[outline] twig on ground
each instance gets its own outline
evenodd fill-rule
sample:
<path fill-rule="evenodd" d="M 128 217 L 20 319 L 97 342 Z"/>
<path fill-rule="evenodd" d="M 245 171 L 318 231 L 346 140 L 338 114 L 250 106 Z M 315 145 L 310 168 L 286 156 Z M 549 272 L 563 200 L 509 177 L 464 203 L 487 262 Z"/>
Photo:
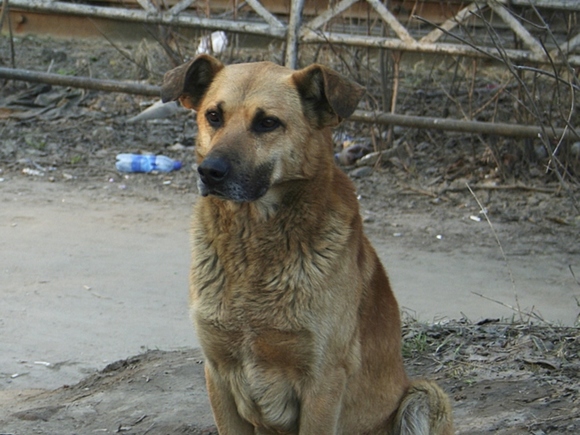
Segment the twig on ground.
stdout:
<path fill-rule="evenodd" d="M 568 267 L 573 278 L 577 285 L 580 286 L 580 282 L 577 278 L 573 270 L 572 265 L 568 265 Z M 580 326 L 580 312 L 576 317 L 574 325 L 575 324 L 576 326 Z M 580 308 L 580 299 L 578 296 L 574 296 L 574 298 L 578 307 Z"/>
<path fill-rule="evenodd" d="M 403 185 L 403 188 L 412 192 L 416 193 L 433 198 L 435 198 L 439 197 L 439 194 L 426 189 L 416 187 L 408 185 Z"/>
<path fill-rule="evenodd" d="M 577 285 L 580 286 L 580 281 L 577 279 L 575 274 L 572 268 L 572 265 L 568 265 L 570 271 Z"/>
<path fill-rule="evenodd" d="M 560 188 L 550 188 L 531 186 L 521 184 L 501 185 L 475 185 L 467 187 L 456 186 L 454 187 L 444 187 L 439 190 L 432 190 L 427 188 L 417 187 L 406 184 L 402 184 L 403 189 L 415 193 L 433 198 L 439 198 L 446 201 L 446 198 L 441 196 L 449 192 L 463 192 L 467 190 L 471 191 L 482 190 L 492 190 L 490 191 L 499 190 L 519 190 L 542 193 L 555 195 L 560 192 Z M 561 221 L 562 224 L 567 224 L 569 223 Z"/>
<path fill-rule="evenodd" d="M 498 304 L 507 308 L 511 310 L 519 315 L 521 321 L 523 322 L 523 315 L 529 319 L 533 318 L 541 322 L 547 324 L 551 324 L 539 315 L 533 311 L 529 312 L 522 311 L 519 307 L 515 307 L 498 300 L 488 297 L 480 293 L 472 291 L 473 294 L 482 298 Z"/>
<path fill-rule="evenodd" d="M 442 189 L 439 193 L 440 194 L 447 192 L 460 192 L 466 190 L 472 191 L 473 190 L 520 190 L 551 194 L 556 194 L 561 190 L 558 188 L 549 188 L 532 186 L 521 184 L 512 184 L 508 185 L 476 185 L 464 187 L 446 187 Z"/>

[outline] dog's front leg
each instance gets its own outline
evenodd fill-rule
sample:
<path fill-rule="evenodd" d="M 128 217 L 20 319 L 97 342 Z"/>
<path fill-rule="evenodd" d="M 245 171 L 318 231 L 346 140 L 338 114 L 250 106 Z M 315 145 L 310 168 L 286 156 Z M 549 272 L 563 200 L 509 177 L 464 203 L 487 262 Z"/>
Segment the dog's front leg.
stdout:
<path fill-rule="evenodd" d="M 255 435 L 254 427 L 242 418 L 238 413 L 234 398 L 221 377 L 213 368 L 210 363 L 206 360 L 205 370 L 206 382 L 211 405 L 218 430 L 220 435 Z"/>
<path fill-rule="evenodd" d="M 300 426 L 299 435 L 337 435 L 338 422 L 341 411 L 343 394 L 346 386 L 346 372 L 342 367 L 337 369 L 328 371 L 325 376 L 317 380 L 316 384 L 307 390 L 302 399 L 301 407 Z"/>

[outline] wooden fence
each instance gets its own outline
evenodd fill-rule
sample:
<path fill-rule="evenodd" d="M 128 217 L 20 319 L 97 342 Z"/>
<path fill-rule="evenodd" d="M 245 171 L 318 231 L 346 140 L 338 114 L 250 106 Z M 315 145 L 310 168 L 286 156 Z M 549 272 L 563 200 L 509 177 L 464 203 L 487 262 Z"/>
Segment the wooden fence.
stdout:
<path fill-rule="evenodd" d="M 4 5 L 18 10 L 101 18 L 106 19 L 231 32 L 264 36 L 285 42 L 284 63 L 290 67 L 296 67 L 300 46 L 318 43 L 387 49 L 398 52 L 411 52 L 493 59 L 541 67 L 545 65 L 565 65 L 571 69 L 580 67 L 580 0 L 478 0 L 463 2 L 444 0 L 402 0 L 386 2 L 378 0 L 345 0 L 327 1 L 317 0 L 320 10 L 313 11 L 312 5 L 304 0 L 293 0 L 286 2 L 287 14 L 280 14 L 280 2 L 261 0 L 233 1 L 234 14 L 226 19 L 199 12 L 200 6 L 210 12 L 210 1 L 183 0 L 154 3 L 154 0 L 134 0 L 133 7 L 121 7 L 117 5 L 101 5 L 54 0 L 4 0 Z M 511 40 L 494 33 L 498 38 L 466 39 L 465 29 L 474 26 L 487 27 L 492 30 L 502 28 L 503 32 L 512 35 Z M 401 120 L 388 114 L 357 116 L 358 120 L 401 124 Z M 440 19 L 425 18 L 421 12 L 427 4 L 440 4 Z M 544 17 L 557 15 L 564 30 L 551 28 Z M 359 25 L 364 20 L 375 23 L 372 28 Z M 0 70 L 0 77 L 9 77 L 9 73 Z M 565 128 L 562 132 L 567 135 L 575 129 Z"/>
<path fill-rule="evenodd" d="M 580 11 L 580 0 L 478 0 L 445 7 L 443 12 L 454 13 L 439 24 L 432 23 L 421 16 L 421 7 L 424 1 L 408 2 L 407 13 L 398 12 L 405 17 L 405 23 L 380 0 L 342 0 L 328 3 L 326 10 L 309 19 L 302 19 L 305 0 L 291 0 L 288 15 L 283 17 L 270 12 L 259 0 L 245 0 L 246 7 L 253 11 L 252 19 L 240 20 L 203 17 L 190 11 L 196 0 L 181 0 L 166 9 L 162 9 L 151 0 L 137 0 L 138 9 L 75 3 L 55 0 L 8 0 L 10 7 L 30 11 L 96 17 L 118 20 L 226 31 L 266 36 L 286 41 L 285 65 L 295 67 L 299 44 L 318 43 L 328 43 L 381 48 L 393 50 L 477 57 L 497 57 L 504 56 L 515 62 L 542 64 L 566 62 L 572 66 L 580 67 L 580 32 L 577 27 L 575 34 L 567 35 L 559 41 L 543 41 L 533 32 L 546 27 L 539 10 L 560 11 L 572 15 Z M 522 48 L 505 48 L 500 50 L 497 46 L 480 44 L 466 41 L 457 29 L 488 19 L 488 12 L 493 12 L 494 25 L 499 24 L 510 29 L 521 43 Z M 330 30 L 328 24 L 346 14 L 356 4 L 362 3 L 367 5 L 370 19 L 379 18 L 388 30 L 387 35 L 357 34 L 354 26 L 343 32 Z M 526 9 L 539 11 L 533 20 L 522 19 L 522 14 Z M 449 2 L 441 1 L 443 7 Z"/>

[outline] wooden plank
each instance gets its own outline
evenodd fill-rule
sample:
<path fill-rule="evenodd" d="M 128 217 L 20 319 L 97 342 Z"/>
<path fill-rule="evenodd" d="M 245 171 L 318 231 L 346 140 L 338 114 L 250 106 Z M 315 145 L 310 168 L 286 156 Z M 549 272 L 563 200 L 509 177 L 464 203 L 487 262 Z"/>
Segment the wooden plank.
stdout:
<path fill-rule="evenodd" d="M 228 20 L 222 19 L 202 18 L 188 14 L 173 15 L 168 11 L 164 13 L 152 14 L 142 10 L 133 10 L 109 7 L 104 7 L 45 0 L 10 0 L 11 7 L 26 10 L 104 18 L 123 21 L 170 25 L 236 32 L 267 36 L 274 38 L 281 39 L 285 37 L 285 28 L 273 28 L 267 24 Z"/>
<path fill-rule="evenodd" d="M 150 12 L 157 12 L 157 9 L 151 0 L 136 0 L 138 3 L 145 11 Z"/>
<path fill-rule="evenodd" d="M 405 22 L 413 14 L 419 14 L 430 21 L 440 24 L 450 17 L 456 14 L 473 1 L 465 0 L 389 0 L 388 8 L 401 22 Z M 499 0 L 503 4 L 521 7 L 532 7 L 570 11 L 580 11 L 580 0 Z M 329 6 L 338 4 L 337 0 L 305 0 L 303 10 L 304 17 L 315 17 L 327 10 Z M 357 18 L 364 19 L 369 18 L 377 18 L 377 14 L 373 12 L 363 0 L 357 0 L 343 15 L 348 18 Z M 289 16 L 291 0 L 260 0 L 263 7 L 274 15 Z M 212 15 L 232 11 L 232 0 L 210 0 L 209 5 Z M 137 4 L 137 0 L 106 0 L 102 1 L 92 0 L 101 5 L 106 4 L 118 7 L 126 7 Z M 162 3 L 170 8 L 177 4 L 181 0 L 166 0 Z M 191 5 L 196 8 L 195 4 Z"/>
<path fill-rule="evenodd" d="M 246 3 L 260 16 L 272 27 L 286 27 L 272 14 L 257 0 L 246 0 Z"/>
<path fill-rule="evenodd" d="M 406 22 L 410 17 L 412 11 L 420 10 L 422 16 L 438 24 L 458 12 L 468 2 L 464 0 L 420 0 L 389 0 L 389 9 L 402 22 Z M 344 14 L 344 17 L 365 20 L 369 18 L 375 19 L 380 16 L 363 0 L 353 0 L 352 4 Z M 205 16 L 205 2 L 184 0 L 164 0 L 163 6 L 170 9 L 180 5 L 175 11 L 177 13 L 185 10 Z M 320 0 L 304 0 L 303 19 L 307 20 L 316 17 L 328 9 L 329 4 L 334 5 L 338 1 Z M 291 0 L 260 0 L 260 2 L 267 11 L 274 16 L 289 17 Z M 140 8 L 138 0 L 88 0 L 85 4 L 91 5 L 130 8 Z M 232 12 L 232 0 L 210 0 L 209 5 L 212 16 Z M 191 3 L 183 9 L 183 3 Z"/>
<path fill-rule="evenodd" d="M 480 58 L 496 59 L 499 60 L 498 54 L 498 49 L 494 47 L 474 47 L 460 44 L 444 43 L 438 43 L 420 44 L 415 41 L 408 43 L 397 38 L 390 38 L 323 32 L 316 33 L 311 31 L 305 31 L 302 37 L 302 42 L 307 43 L 326 43 L 379 48 L 401 51 L 418 52 L 432 54 L 439 54 Z M 506 54 L 509 59 L 518 62 L 541 64 L 549 63 L 547 58 L 543 55 L 539 56 L 529 51 L 513 49 L 503 49 L 502 52 Z M 571 56 L 567 59 L 571 66 L 580 66 L 578 62 L 579 56 Z M 565 60 L 556 58 L 552 60 L 556 64 L 563 64 Z"/>
<path fill-rule="evenodd" d="M 524 43 L 536 56 L 544 56 L 545 54 L 541 45 L 510 12 L 506 7 L 495 0 L 490 0 L 488 3 L 492 9 L 513 31 Z"/>
<path fill-rule="evenodd" d="M 311 30 L 315 30 L 321 27 L 335 17 L 344 12 L 354 4 L 360 0 L 343 0 L 338 3 L 334 4 L 309 22 L 304 26 Z"/>
<path fill-rule="evenodd" d="M 533 6 L 537 8 L 542 8 L 563 10 L 574 11 L 580 11 L 580 1 L 576 0 L 508 0 L 502 0 L 507 4 L 524 7 L 529 7 Z"/>
<path fill-rule="evenodd" d="M 19 35 L 33 34 L 42 35 L 50 35 L 62 38 L 102 38 L 104 34 L 115 40 L 132 41 L 150 38 L 151 34 L 140 22 L 121 22 L 102 18 L 27 11 L 17 10 L 13 7 L 10 11 L 11 22 L 14 34 Z M 7 31 L 6 22 L 3 31 Z"/>
<path fill-rule="evenodd" d="M 190 7 L 196 0 L 181 0 L 178 2 L 169 9 L 169 12 L 174 15 L 176 15 L 184 11 Z"/>
<path fill-rule="evenodd" d="M 468 19 L 472 17 L 474 13 L 486 7 L 486 5 L 475 2 L 462 9 L 453 17 L 447 20 L 440 26 L 429 33 L 420 39 L 419 43 L 434 43 L 442 36 L 447 32 L 451 30 Z"/>
<path fill-rule="evenodd" d="M 416 42 L 414 38 L 409 34 L 407 30 L 386 7 L 378 0 L 366 0 L 377 12 L 381 17 L 388 25 L 397 35 L 401 40 L 408 44 L 411 44 Z"/>

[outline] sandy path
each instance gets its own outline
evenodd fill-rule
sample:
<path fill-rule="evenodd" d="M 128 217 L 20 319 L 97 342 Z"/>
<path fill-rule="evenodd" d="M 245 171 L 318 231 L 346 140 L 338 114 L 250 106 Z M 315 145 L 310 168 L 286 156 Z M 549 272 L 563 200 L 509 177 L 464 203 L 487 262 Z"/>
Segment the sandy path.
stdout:
<path fill-rule="evenodd" d="M 196 196 L 166 189 L 143 192 L 122 191 L 114 184 L 80 188 L 74 184 L 41 182 L 15 177 L 0 184 L 0 389 L 51 388 L 73 383 L 110 362 L 151 349 L 173 350 L 197 345 L 187 314 L 188 226 L 191 205 Z M 508 304 L 514 304 L 512 281 L 500 255 L 488 247 L 467 255 L 463 251 L 431 252 L 402 245 L 393 237 L 381 239 L 373 237 L 375 245 L 388 270 L 401 306 L 425 321 L 441 318 L 460 318 L 463 312 L 472 321 L 488 317 L 510 317 L 510 310 L 472 294 L 477 291 Z M 579 310 L 573 301 L 578 288 L 563 270 L 566 266 L 549 257 L 511 256 L 509 260 L 522 309 L 536 307 L 546 319 L 572 325 Z"/>

